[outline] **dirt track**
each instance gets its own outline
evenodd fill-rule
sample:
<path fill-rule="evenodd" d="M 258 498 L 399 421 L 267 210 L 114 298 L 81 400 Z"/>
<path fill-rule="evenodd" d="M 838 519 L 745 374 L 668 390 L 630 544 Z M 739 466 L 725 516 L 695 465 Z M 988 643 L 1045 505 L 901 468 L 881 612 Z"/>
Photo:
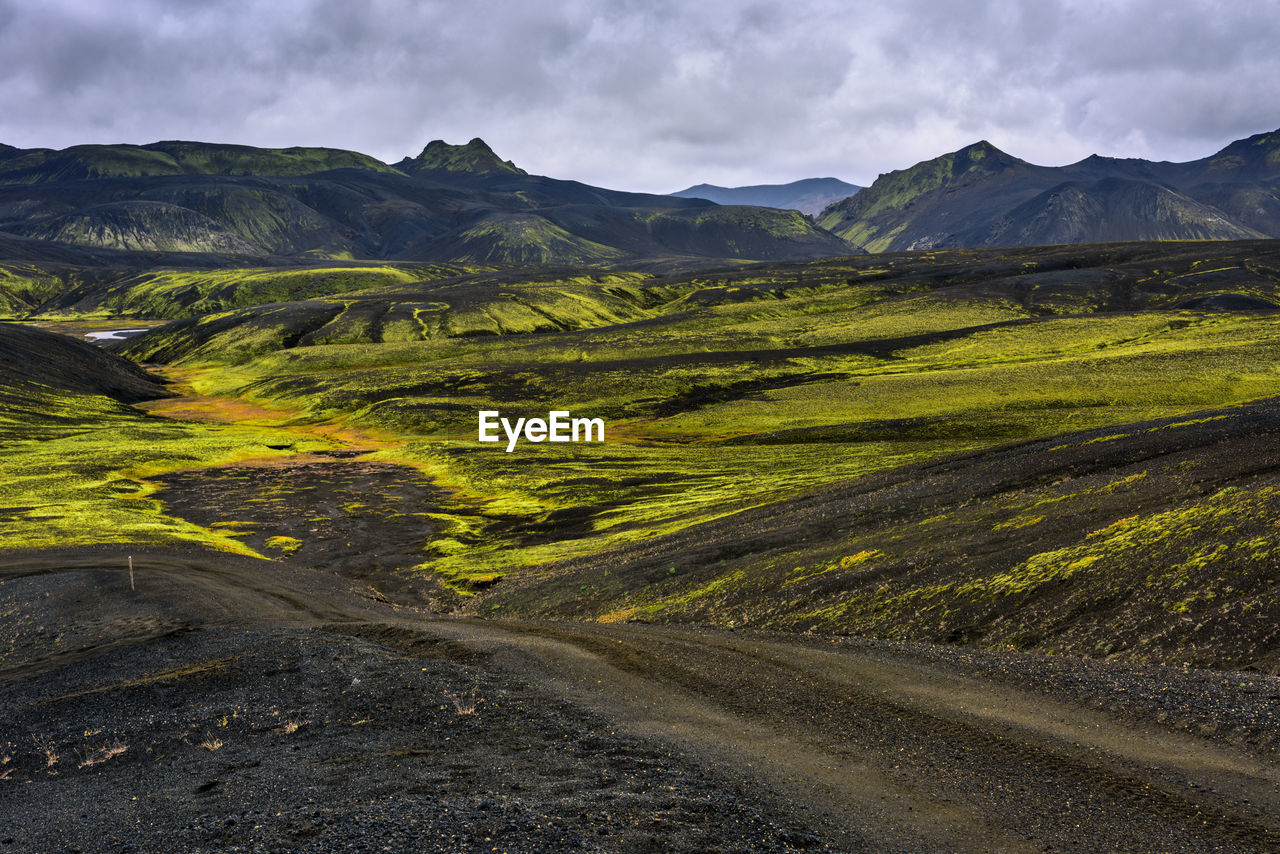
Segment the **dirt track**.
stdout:
<path fill-rule="evenodd" d="M 442 850 L 648 850 L 792 850 L 829 845 L 840 850 L 1019 851 L 1039 850 L 1252 851 L 1280 849 L 1280 768 L 1272 738 L 1280 718 L 1280 680 L 1270 677 L 966 652 L 954 649 L 671 627 L 446 619 L 376 600 L 370 588 L 338 577 L 260 561 L 206 554 L 154 553 L 135 556 L 136 592 L 119 553 L 6 555 L 1 564 L 0 724 L 13 770 L 0 786 L 0 850 L 316 850 L 405 829 L 410 815 Z M 95 715 L 104 738 L 116 732 L 132 751 L 98 766 L 43 769 L 28 734 L 63 742 L 63 754 Z M 491 801 L 483 838 L 466 829 L 478 824 L 441 795 L 423 807 L 422 779 Z M 278 755 L 268 711 L 290 708 L 306 722 L 302 754 Z M 179 734 L 185 720 L 207 721 L 228 709 L 227 752 L 201 749 Z M 439 698 L 469 688 L 492 701 L 473 716 L 455 715 Z M 283 817 L 320 801 L 336 823 L 301 831 Z M 545 837 L 546 823 L 521 824 L 520 809 L 563 809 L 559 836 Z M 542 772 L 570 742 L 579 748 L 557 779 Z M 242 804 L 280 806 L 247 830 Z M 463 724 L 466 753 L 432 740 Z M 120 844 L 98 848 L 102 823 L 118 824 Z M 166 808 L 141 816 L 137 802 L 164 794 Z M 321 775 L 339 755 L 347 769 L 339 780 Z M 361 812 L 376 801 L 389 817 L 379 824 Z M 211 780 L 225 802 L 196 791 Z M 641 775 L 609 774 L 612 767 L 648 769 Z"/>

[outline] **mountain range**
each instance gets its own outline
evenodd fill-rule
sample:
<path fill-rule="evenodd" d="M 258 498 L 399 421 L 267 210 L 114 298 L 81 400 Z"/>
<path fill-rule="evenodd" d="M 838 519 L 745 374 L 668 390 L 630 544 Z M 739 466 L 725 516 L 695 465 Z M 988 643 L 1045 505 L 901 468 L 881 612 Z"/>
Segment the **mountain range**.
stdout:
<path fill-rule="evenodd" d="M 529 174 L 497 156 L 481 139 L 462 145 L 431 141 L 418 156 L 390 165 L 356 152 L 319 148 L 264 149 L 193 142 L 161 142 L 148 145 L 88 145 L 59 150 L 0 147 L 0 233 L 46 241 L 106 249 L 286 257 L 518 263 L 598 264 L 661 260 L 806 258 L 849 253 L 848 244 L 816 227 L 799 212 L 752 207 L 720 206 L 708 201 L 615 191 Z"/>
<path fill-rule="evenodd" d="M 863 188 L 832 177 L 803 179 L 785 184 L 770 184 L 735 187 L 730 188 L 707 184 L 698 184 L 671 194 L 676 197 L 706 199 L 721 205 L 747 205 L 797 210 L 815 217 L 827 207 L 856 193 Z"/>
<path fill-rule="evenodd" d="M 906 169 L 881 175 L 870 187 L 825 209 L 818 224 L 857 246 L 875 252 L 957 247 L 1033 245 L 1133 240 L 1224 239 L 1280 237 L 1280 130 L 1236 141 L 1210 157 L 1184 163 L 1161 162 L 1093 156 L 1064 167 L 1040 167 L 1009 155 L 984 140 Z"/>
<path fill-rule="evenodd" d="M 671 195 L 623 192 L 529 174 L 476 138 L 461 146 L 433 140 L 417 156 L 389 164 L 357 152 L 324 148 L 269 149 L 176 140 L 139 145 L 82 145 L 61 150 L 0 147 L 0 244 L 17 250 L 8 260 L 64 255 L 69 247 L 204 257 L 216 265 L 306 263 L 334 259 L 476 264 L 540 264 L 669 269 L 937 248 L 1091 243 L 1136 240 L 1280 238 L 1280 130 L 1233 142 L 1212 156 L 1182 164 L 1093 156 L 1062 168 L 1038 166 L 1012 156 L 984 141 L 880 177 L 865 190 L 830 177 L 729 189 L 701 183 Z"/>

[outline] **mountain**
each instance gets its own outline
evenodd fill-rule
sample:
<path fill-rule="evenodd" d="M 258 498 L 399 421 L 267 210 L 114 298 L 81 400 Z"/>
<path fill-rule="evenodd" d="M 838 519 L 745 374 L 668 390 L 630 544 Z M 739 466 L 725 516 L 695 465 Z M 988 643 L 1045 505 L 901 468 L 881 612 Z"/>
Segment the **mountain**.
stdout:
<path fill-rule="evenodd" d="M 785 184 L 768 184 L 728 188 L 707 184 L 699 184 L 671 194 L 675 197 L 706 199 L 721 205 L 745 205 L 798 210 L 812 216 L 818 215 L 827 207 L 858 192 L 863 188 L 832 177 L 804 179 Z"/>
<path fill-rule="evenodd" d="M 0 234 L 59 244 L 104 249 L 311 259 L 336 258 L 445 262 L 585 264 L 636 262 L 684 263 L 729 260 L 775 260 L 849 254 L 850 246 L 792 211 L 715 205 L 708 201 L 615 191 L 530 174 L 497 156 L 483 140 L 474 139 L 462 146 L 433 140 L 419 155 L 392 166 L 355 152 L 318 148 L 263 149 L 192 142 L 164 142 L 147 145 L 84 145 L 58 151 L 0 146 Z"/>
<path fill-rule="evenodd" d="M 464 146 L 449 145 L 442 140 L 432 140 L 416 158 L 406 158 L 396 165 L 399 170 L 411 174 L 433 171 L 466 172 L 480 174 L 507 173 L 524 175 L 528 173 L 509 160 L 502 161 L 482 139 L 474 138 Z"/>
<path fill-rule="evenodd" d="M 1007 154 L 984 140 L 952 153 L 880 176 L 870 187 L 823 210 L 818 224 L 858 246 L 874 252 L 937 248 L 1137 240 L 1230 239 L 1280 237 L 1280 130 L 1233 142 L 1217 154 L 1187 164 L 1094 156 L 1064 167 L 1040 167 Z"/>
<path fill-rule="evenodd" d="M 976 234 L 964 245 L 1033 245 L 1137 240 L 1248 239 L 1268 236 L 1232 221 L 1218 209 L 1155 183 L 1114 178 L 1106 178 L 1096 182 L 1067 182 L 1046 191 L 1017 207 L 991 225 L 985 234 Z"/>
<path fill-rule="evenodd" d="M 315 148 L 264 149 L 238 145 L 177 141 L 164 141 L 146 145 L 80 145 L 61 150 L 41 149 L 20 149 L 0 144 L 0 183 L 38 183 L 100 178 L 175 175 L 305 175 L 337 169 L 350 168 L 392 173 L 392 168 L 369 156 L 346 150 Z"/>

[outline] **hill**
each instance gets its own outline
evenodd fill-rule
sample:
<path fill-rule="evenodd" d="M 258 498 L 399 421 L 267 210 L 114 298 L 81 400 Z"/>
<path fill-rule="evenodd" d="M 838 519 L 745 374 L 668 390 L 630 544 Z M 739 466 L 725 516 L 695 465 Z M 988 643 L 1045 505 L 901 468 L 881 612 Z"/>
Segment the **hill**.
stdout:
<path fill-rule="evenodd" d="M 8 448 L 88 430 L 104 430 L 136 420 L 136 413 L 128 405 L 169 395 L 159 380 L 129 362 L 112 355 L 91 344 L 31 326 L 0 321 L 0 439 Z M 6 501 L 8 510 L 25 512 L 33 507 L 13 500 L 15 492 L 22 495 L 21 477 L 10 472 L 11 478 L 0 492 L 0 501 Z M 40 475 L 47 478 L 51 471 L 47 468 Z"/>
<path fill-rule="evenodd" d="M 909 168 L 882 175 L 867 189 L 826 209 L 818 220 L 823 227 L 868 250 L 877 252 L 950 247 L 1004 246 L 1130 240 L 1243 239 L 1280 236 L 1280 130 L 1234 142 L 1213 156 L 1184 164 L 1094 156 L 1064 167 L 1042 167 L 1020 160 L 983 141 Z"/>
<path fill-rule="evenodd" d="M 232 397 L 271 407 L 286 424 L 318 423 L 395 438 L 372 459 L 412 464 L 455 492 L 431 517 L 439 527 L 412 567 L 424 584 L 438 584 L 433 606 L 477 613 L 659 622 L 683 621 L 822 631 L 1274 670 L 1278 665 L 1273 578 L 1274 420 L 1280 385 L 1271 366 L 1280 283 L 1278 243 L 1214 241 L 960 250 L 850 257 L 674 275 L 505 270 L 381 286 L 343 295 L 241 308 L 179 321 L 111 346 L 135 361 L 170 364 L 197 394 L 175 411 L 220 411 Z M 545 402 L 605 419 L 610 433 L 603 445 L 520 445 L 510 453 L 475 443 L 477 410 L 541 418 Z M 197 504 L 212 490 L 235 490 L 234 505 L 185 511 L 196 522 L 238 516 L 253 543 L 292 534 L 233 472 L 184 475 L 171 500 Z"/>
<path fill-rule="evenodd" d="M 32 326 L 0 322 L 0 392 L 9 398 L 19 397 L 21 388 L 41 387 L 48 392 L 102 395 L 124 403 L 132 403 L 164 396 L 166 392 L 156 378 L 147 374 L 135 365 L 105 352 L 101 348 Z"/>
<path fill-rule="evenodd" d="M 706 199 L 722 205 L 747 205 L 798 210 L 811 216 L 819 215 L 828 206 L 855 194 L 863 188 L 832 177 L 803 179 L 785 184 L 754 185 L 730 188 L 706 184 L 700 184 L 669 194 L 676 197 Z"/>
<path fill-rule="evenodd" d="M 267 149 L 188 142 L 165 142 L 142 146 L 79 146 L 63 150 L 0 148 L 0 234 L 84 247 L 303 259 L 350 258 L 413 261 L 580 264 L 630 261 L 767 260 L 845 254 L 849 246 L 792 211 L 715 206 L 711 202 L 615 191 L 527 174 L 476 138 L 464 146 L 432 141 L 419 155 L 392 166 L 355 152 L 318 148 Z"/>

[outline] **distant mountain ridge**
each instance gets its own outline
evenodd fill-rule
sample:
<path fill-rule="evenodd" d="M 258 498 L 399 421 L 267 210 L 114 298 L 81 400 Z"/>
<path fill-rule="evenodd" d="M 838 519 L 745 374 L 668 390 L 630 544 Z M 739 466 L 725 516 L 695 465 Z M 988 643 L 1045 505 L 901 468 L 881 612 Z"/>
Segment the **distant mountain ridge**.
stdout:
<path fill-rule="evenodd" d="M 706 199 L 722 205 L 747 205 L 797 210 L 812 216 L 817 216 L 827 207 L 858 192 L 863 188 L 832 177 L 803 179 L 785 184 L 769 184 L 734 187 L 730 188 L 707 184 L 700 184 L 669 194 L 676 197 Z"/>
<path fill-rule="evenodd" d="M 819 225 L 871 252 L 940 248 L 1138 240 L 1195 239 L 1244 239 L 1280 236 L 1280 130 L 1233 142 L 1212 156 L 1183 164 L 1093 156 L 1065 167 L 1039 167 L 1005 153 L 984 140 L 911 167 L 881 175 L 870 187 L 827 208 L 819 217 Z"/>
<path fill-rule="evenodd" d="M 527 174 L 477 137 L 463 146 L 432 140 L 419 155 L 391 166 L 359 152 L 320 148 L 259 149 L 247 146 L 172 141 L 142 145 L 84 145 L 61 150 L 0 147 L 0 234 L 97 249 L 255 256 L 498 263 L 582 264 L 798 259 L 847 254 L 855 250 L 793 211 L 717 205 L 705 201 L 617 191 Z"/>
<path fill-rule="evenodd" d="M 120 251 L 313 261 L 325 258 L 498 264 L 645 265 L 653 269 L 954 247 L 1007 246 L 1155 240 L 1280 238 L 1280 130 L 1233 142 L 1212 156 L 1181 164 L 1092 156 L 1063 167 L 1038 166 L 1007 154 L 986 141 L 881 176 L 865 190 L 831 177 L 731 189 L 701 184 L 671 195 L 630 193 L 529 174 L 476 138 L 461 146 L 434 139 L 419 154 L 390 165 L 357 151 L 308 147 L 274 149 L 170 140 L 146 145 L 82 145 L 60 150 L 0 148 L 0 244 L 20 246 L 26 255 L 54 256 L 67 247 Z M 814 221 L 802 213 L 839 194 Z"/>

